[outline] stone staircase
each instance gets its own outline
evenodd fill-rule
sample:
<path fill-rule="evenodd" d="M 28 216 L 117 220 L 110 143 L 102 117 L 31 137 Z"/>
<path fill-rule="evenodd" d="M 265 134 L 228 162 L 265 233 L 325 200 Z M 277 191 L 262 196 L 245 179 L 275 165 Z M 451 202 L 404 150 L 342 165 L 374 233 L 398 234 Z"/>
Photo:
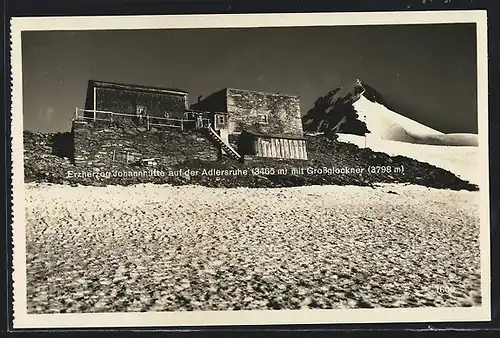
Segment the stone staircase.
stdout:
<path fill-rule="evenodd" d="M 232 158 L 240 162 L 243 158 L 232 146 L 224 141 L 212 127 L 210 123 L 206 128 L 209 134 L 213 139 L 221 148 L 223 150 Z"/>

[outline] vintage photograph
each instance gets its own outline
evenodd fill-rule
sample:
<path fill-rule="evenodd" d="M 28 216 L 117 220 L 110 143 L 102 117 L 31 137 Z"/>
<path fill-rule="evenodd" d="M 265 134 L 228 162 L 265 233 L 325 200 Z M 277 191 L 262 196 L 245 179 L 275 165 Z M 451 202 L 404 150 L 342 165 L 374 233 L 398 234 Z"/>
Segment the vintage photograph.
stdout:
<path fill-rule="evenodd" d="M 22 19 L 13 23 L 13 64 L 14 278 L 14 317 L 20 327 L 186 325 L 399 321 L 486 320 L 490 317 L 487 152 L 486 14 L 481 11 L 453 13 L 378 13 L 334 16 L 290 15 L 288 23 L 263 15 L 222 15 L 216 21 L 195 16 L 111 18 L 92 18 L 93 27 L 84 18 Z M 367 22 L 380 15 L 378 24 Z"/>

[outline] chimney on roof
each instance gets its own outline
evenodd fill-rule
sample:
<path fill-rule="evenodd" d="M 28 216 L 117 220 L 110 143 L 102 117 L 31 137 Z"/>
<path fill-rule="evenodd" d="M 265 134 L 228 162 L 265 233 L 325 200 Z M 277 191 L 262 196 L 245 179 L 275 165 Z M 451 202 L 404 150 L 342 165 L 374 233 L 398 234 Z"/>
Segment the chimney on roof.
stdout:
<path fill-rule="evenodd" d="M 199 95 L 197 99 L 198 103 L 201 101 L 202 97 L 202 95 Z"/>

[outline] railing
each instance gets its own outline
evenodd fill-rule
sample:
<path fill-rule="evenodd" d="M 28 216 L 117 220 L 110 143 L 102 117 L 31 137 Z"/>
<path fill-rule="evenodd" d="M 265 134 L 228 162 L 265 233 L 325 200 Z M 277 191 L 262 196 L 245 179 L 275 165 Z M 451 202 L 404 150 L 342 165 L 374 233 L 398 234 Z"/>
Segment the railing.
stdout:
<path fill-rule="evenodd" d="M 195 119 L 177 118 L 169 118 L 145 115 L 147 116 L 112 112 L 108 111 L 81 109 L 76 107 L 75 112 L 74 120 L 90 120 L 95 121 L 118 122 L 129 121 L 145 125 L 148 130 L 155 126 L 163 127 L 180 128 L 182 131 L 186 127 L 194 129 L 202 128 L 211 122 L 208 118 Z"/>
<path fill-rule="evenodd" d="M 237 160 L 241 160 L 242 156 L 229 144 L 224 141 L 217 133 L 212 127 L 211 124 L 208 124 L 207 128 L 211 136 L 214 137 L 216 141 L 227 154 Z"/>

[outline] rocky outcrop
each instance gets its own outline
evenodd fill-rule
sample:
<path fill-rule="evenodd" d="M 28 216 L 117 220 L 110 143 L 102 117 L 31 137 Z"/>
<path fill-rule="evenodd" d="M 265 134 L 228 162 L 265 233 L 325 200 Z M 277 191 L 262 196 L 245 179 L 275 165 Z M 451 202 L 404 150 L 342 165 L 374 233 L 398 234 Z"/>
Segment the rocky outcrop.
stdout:
<path fill-rule="evenodd" d="M 305 131 L 314 132 L 340 132 L 349 134 L 362 135 L 369 133 L 369 129 L 364 122 L 358 119 L 359 116 L 352 104 L 357 101 L 361 95 L 367 91 L 361 80 L 357 80 L 346 86 L 334 89 L 325 95 L 317 99 L 313 108 L 308 111 L 302 118 L 303 126 Z M 373 100 L 378 96 L 375 91 L 369 88 L 369 93 Z"/>
<path fill-rule="evenodd" d="M 71 170 L 74 166 L 72 162 L 71 138 L 71 133 L 44 134 L 25 131 L 23 136 L 24 152 L 24 175 L 26 181 L 38 181 L 61 182 L 61 178 L 65 176 L 67 170 Z"/>
<path fill-rule="evenodd" d="M 403 156 L 391 156 L 381 152 L 377 152 L 367 148 L 360 148 L 353 144 L 341 142 L 329 139 L 323 136 L 315 136 L 308 139 L 308 150 L 310 161 L 315 167 L 330 166 L 338 168 L 366 168 L 360 176 L 341 173 L 339 179 L 348 181 L 354 179 L 358 179 L 363 182 L 372 184 L 377 183 L 403 183 L 414 184 L 433 188 L 457 190 L 479 190 L 476 185 L 461 179 L 451 172 L 427 163 Z"/>
<path fill-rule="evenodd" d="M 151 144 L 149 155 L 153 155 L 154 149 L 165 152 L 170 149 L 171 158 L 175 157 L 173 152 L 178 155 L 176 161 L 159 163 L 155 168 L 140 167 L 130 163 L 116 163 L 107 167 L 97 166 L 95 157 L 92 164 L 84 163 L 74 165 L 69 158 L 61 157 L 53 153 L 52 143 L 54 139 L 51 135 L 25 133 L 25 153 L 24 164 L 26 181 L 30 181 L 101 186 L 112 185 L 129 185 L 141 183 L 152 183 L 178 185 L 194 184 L 211 187 L 288 187 L 310 185 L 342 185 L 373 186 L 378 183 L 405 183 L 437 188 L 457 190 L 478 190 L 477 186 L 462 180 L 449 171 L 402 156 L 392 156 L 359 147 L 322 136 L 308 137 L 307 142 L 309 160 L 256 159 L 242 163 L 227 159 L 219 161 L 195 156 L 193 142 L 189 141 L 194 136 L 187 133 L 171 133 L 161 143 L 157 139 L 157 131 L 137 133 L 134 137 L 144 145 L 154 141 L 159 144 Z M 89 136 L 87 149 L 93 149 L 95 140 Z M 323 168 L 341 170 L 336 172 L 329 172 Z M 178 148 L 182 141 L 185 149 Z M 353 173 L 346 169 L 356 169 Z"/>
<path fill-rule="evenodd" d="M 374 88 L 357 79 L 345 86 L 334 89 L 325 95 L 317 99 L 313 108 L 308 111 L 302 118 L 304 130 L 310 132 L 328 132 L 352 134 L 362 136 L 370 133 L 369 126 L 359 119 L 359 115 L 353 105 L 362 95 L 371 102 L 378 103 L 394 111 L 381 94 L 377 92 Z"/>

